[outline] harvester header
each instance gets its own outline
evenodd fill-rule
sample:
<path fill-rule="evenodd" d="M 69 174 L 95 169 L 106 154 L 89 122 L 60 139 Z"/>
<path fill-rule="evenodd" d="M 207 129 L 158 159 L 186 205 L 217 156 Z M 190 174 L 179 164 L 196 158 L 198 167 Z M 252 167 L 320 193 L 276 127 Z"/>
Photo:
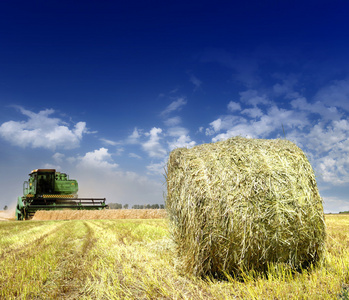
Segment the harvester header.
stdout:
<path fill-rule="evenodd" d="M 69 179 L 69 176 L 65 173 L 58 172 L 54 169 L 34 169 L 29 175 L 29 180 L 23 183 L 23 196 L 19 197 L 16 209 L 16 216 L 17 220 L 24 220 L 31 219 L 37 210 L 53 210 L 70 209 L 79 210 L 83 209 L 88 210 L 103 209 L 109 207 L 105 204 L 106 198 L 78 198 L 78 182 L 74 179 Z"/>

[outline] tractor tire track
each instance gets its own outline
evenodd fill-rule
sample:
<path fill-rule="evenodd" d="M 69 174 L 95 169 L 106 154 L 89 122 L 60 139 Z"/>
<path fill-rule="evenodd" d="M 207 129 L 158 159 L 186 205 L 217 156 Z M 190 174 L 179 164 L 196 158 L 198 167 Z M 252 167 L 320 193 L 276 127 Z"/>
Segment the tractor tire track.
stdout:
<path fill-rule="evenodd" d="M 143 239 L 136 237 L 133 233 L 135 228 L 131 228 L 127 226 L 124 226 L 123 221 L 123 220 L 110 220 L 104 220 L 102 223 L 97 220 L 90 222 L 100 231 L 104 234 L 107 234 L 107 236 L 114 236 L 118 243 L 125 246 L 125 245 L 134 243 L 135 242 L 139 242 Z"/>
<path fill-rule="evenodd" d="M 28 241 L 27 243 L 16 248 L 17 247 L 13 248 L 10 247 L 2 252 L 0 255 L 0 260 L 4 259 L 7 256 L 19 256 L 23 258 L 24 254 L 27 253 L 33 253 L 33 250 L 38 248 L 48 237 L 56 233 L 62 229 L 60 228 L 66 224 L 60 224 L 48 232 L 33 240 Z M 46 242 L 45 246 L 49 246 L 51 244 Z"/>
<path fill-rule="evenodd" d="M 66 223 L 56 223 L 54 228 L 29 242 L 14 249 L 10 249 L 3 254 L 0 260 L 0 299 L 49 299 L 46 297 L 37 297 L 37 291 L 40 291 L 43 285 L 46 281 L 47 276 L 53 272 L 56 266 L 57 256 L 52 254 L 60 250 L 59 244 L 62 243 L 64 236 L 61 235 L 62 232 L 69 232 L 70 224 Z M 5 280 L 5 278 L 11 278 L 11 280 Z"/>
<path fill-rule="evenodd" d="M 44 298 L 59 299 L 80 299 L 84 293 L 83 289 L 85 285 L 84 283 L 90 274 L 89 269 L 94 260 L 88 258 L 92 248 L 93 249 L 97 241 L 94 230 L 87 221 L 78 221 L 73 223 L 75 227 L 73 231 L 82 233 L 77 236 L 70 236 L 65 240 L 61 246 L 61 248 L 66 250 L 59 256 L 58 266 L 52 279 L 43 290 L 47 289 L 48 286 L 51 286 L 48 290 L 52 290 L 52 285 L 55 287 L 54 293 L 39 295 Z"/>

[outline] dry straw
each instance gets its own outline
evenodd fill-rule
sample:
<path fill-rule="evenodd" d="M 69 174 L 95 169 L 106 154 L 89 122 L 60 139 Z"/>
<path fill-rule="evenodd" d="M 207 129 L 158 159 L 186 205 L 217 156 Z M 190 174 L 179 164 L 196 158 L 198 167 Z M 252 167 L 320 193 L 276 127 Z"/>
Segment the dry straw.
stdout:
<path fill-rule="evenodd" d="M 320 260 L 324 254 L 325 228 L 323 207 L 312 168 L 304 153 L 292 142 L 285 140 L 248 139 L 237 137 L 225 141 L 197 146 L 190 149 L 178 148 L 171 152 L 167 168 L 167 198 L 166 202 L 171 231 L 182 267 L 185 271 L 195 275 L 220 275 L 224 273 L 239 274 L 241 270 L 266 271 L 271 262 L 295 269 L 303 268 Z"/>
<path fill-rule="evenodd" d="M 56 220 L 93 219 L 151 219 L 166 218 L 166 211 L 162 209 L 106 209 L 104 210 L 63 210 L 41 211 L 37 211 L 34 216 L 32 220 Z"/>

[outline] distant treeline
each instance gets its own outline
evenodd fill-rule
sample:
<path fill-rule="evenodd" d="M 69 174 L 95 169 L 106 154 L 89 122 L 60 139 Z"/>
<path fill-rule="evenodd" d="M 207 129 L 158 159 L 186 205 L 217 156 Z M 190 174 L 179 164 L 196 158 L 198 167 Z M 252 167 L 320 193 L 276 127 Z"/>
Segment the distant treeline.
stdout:
<path fill-rule="evenodd" d="M 164 204 L 149 204 L 145 205 L 134 205 L 133 204 L 132 209 L 165 209 Z M 129 205 L 127 204 L 121 205 L 123 204 L 115 203 L 109 203 L 108 205 L 110 209 L 128 209 L 129 207 Z"/>
<path fill-rule="evenodd" d="M 339 214 L 349 214 L 349 211 L 342 211 L 344 212 L 339 212 Z"/>

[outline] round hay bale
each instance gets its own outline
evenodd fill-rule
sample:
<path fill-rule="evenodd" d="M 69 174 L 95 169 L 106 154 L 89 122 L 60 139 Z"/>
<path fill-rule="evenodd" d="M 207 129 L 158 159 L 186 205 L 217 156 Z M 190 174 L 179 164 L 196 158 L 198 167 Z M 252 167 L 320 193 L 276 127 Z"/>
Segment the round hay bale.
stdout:
<path fill-rule="evenodd" d="M 230 273 L 238 274 L 242 270 L 266 271 L 270 263 L 280 263 L 293 269 L 303 268 L 315 263 L 324 255 L 325 227 L 322 199 L 319 194 L 313 170 L 303 151 L 293 143 L 287 140 L 275 140 L 249 139 L 238 137 L 224 141 L 197 146 L 190 149 L 182 148 L 175 149 L 170 154 L 167 166 L 167 194 L 166 205 L 170 223 L 171 233 L 175 243 L 178 257 L 184 271 L 198 276 L 209 275 L 215 276 Z"/>

